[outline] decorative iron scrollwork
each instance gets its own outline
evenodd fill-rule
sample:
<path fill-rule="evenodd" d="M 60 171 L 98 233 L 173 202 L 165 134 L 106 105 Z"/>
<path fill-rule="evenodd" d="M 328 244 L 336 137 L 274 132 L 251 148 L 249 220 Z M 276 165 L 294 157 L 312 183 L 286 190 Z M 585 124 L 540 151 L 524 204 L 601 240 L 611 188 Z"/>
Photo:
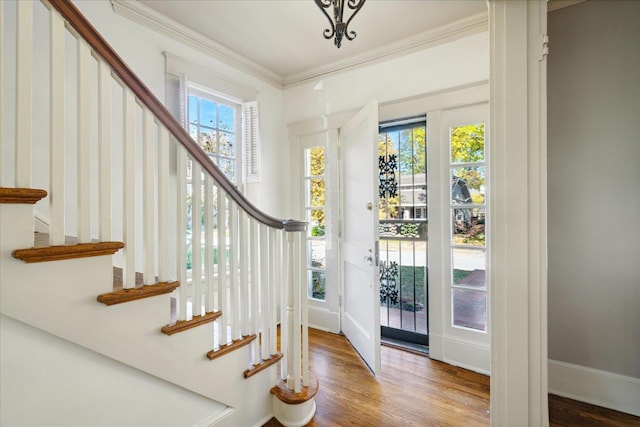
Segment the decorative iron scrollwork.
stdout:
<path fill-rule="evenodd" d="M 390 197 L 396 197 L 398 194 L 398 184 L 396 180 L 396 172 L 398 168 L 397 159 L 397 154 L 391 154 L 387 156 L 379 156 L 379 194 L 380 198 Z"/>
<path fill-rule="evenodd" d="M 397 287 L 398 269 L 398 264 L 393 261 L 389 263 L 383 261 L 380 265 L 380 300 L 381 304 L 387 303 L 390 304 L 398 304 L 398 291 Z"/>

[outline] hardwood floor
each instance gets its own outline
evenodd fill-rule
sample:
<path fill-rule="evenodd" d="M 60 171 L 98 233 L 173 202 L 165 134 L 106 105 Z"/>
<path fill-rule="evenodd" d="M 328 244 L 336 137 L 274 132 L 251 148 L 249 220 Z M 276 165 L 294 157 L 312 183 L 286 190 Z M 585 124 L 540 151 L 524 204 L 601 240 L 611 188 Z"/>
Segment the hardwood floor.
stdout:
<path fill-rule="evenodd" d="M 382 347 L 382 374 L 377 378 L 372 375 L 344 337 L 311 329 L 309 333 L 310 345 L 310 367 L 319 379 L 320 387 L 316 397 L 317 413 L 307 427 L 373 426 L 387 427 L 400 426 L 489 426 L 489 377 L 435 361 L 423 356 L 388 347 Z M 550 395 L 551 426 L 640 426 L 640 418 Z M 273 418 L 264 427 L 280 427 L 279 423 Z"/>

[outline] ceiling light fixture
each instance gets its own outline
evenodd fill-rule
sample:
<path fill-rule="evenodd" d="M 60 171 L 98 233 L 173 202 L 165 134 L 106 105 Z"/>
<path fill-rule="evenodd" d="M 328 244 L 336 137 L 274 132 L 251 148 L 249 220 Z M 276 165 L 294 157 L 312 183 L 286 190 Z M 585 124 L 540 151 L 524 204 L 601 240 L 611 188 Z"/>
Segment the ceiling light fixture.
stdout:
<path fill-rule="evenodd" d="M 353 40 L 356 36 L 356 32 L 352 31 L 348 31 L 348 25 L 362 7 L 366 0 L 314 0 L 316 4 L 321 10 L 330 22 L 331 28 L 325 29 L 323 34 L 326 39 L 330 39 L 334 36 L 334 43 L 338 49 L 341 47 L 343 37 L 349 40 Z M 353 12 L 346 22 L 344 20 L 344 9 L 345 3 Z M 332 19 L 327 10 L 332 6 L 334 18 Z"/>

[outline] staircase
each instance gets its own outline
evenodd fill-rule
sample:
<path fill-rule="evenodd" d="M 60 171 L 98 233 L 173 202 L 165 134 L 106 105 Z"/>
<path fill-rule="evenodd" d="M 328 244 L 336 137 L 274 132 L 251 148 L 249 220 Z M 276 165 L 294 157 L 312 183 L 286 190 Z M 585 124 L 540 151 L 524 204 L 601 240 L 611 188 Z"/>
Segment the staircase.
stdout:
<path fill-rule="evenodd" d="M 276 219 L 258 210 L 236 188 L 68 0 L 42 1 L 0 2 L 1 44 L 15 42 L 15 51 L 0 49 L 0 167 L 0 312 L 6 316 L 210 399 L 223 409 L 205 425 L 253 426 L 262 424 L 275 415 L 283 425 L 305 425 L 315 414 L 314 394 L 319 386 L 308 368 L 305 259 L 303 242 L 306 223 Z M 39 216 L 46 216 L 46 233 L 34 233 L 34 207 L 37 203 Z M 39 26 L 44 16 L 48 25 L 44 30 Z"/>

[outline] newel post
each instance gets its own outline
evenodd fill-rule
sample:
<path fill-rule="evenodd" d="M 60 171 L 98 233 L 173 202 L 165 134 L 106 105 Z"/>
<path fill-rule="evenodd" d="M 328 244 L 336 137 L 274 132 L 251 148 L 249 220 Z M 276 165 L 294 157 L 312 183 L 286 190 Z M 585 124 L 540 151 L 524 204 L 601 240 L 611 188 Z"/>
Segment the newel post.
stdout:
<path fill-rule="evenodd" d="M 286 234 L 285 257 L 285 280 L 283 288 L 283 315 L 281 321 L 281 351 L 284 355 L 281 366 L 281 381 L 270 390 L 273 395 L 274 415 L 280 423 L 287 427 L 302 426 L 308 423 L 315 415 L 316 407 L 314 397 L 318 389 L 318 382 L 316 377 L 309 372 L 308 319 L 307 294 L 305 233 L 309 224 L 305 222 L 289 220 L 283 222 L 283 227 Z"/>

